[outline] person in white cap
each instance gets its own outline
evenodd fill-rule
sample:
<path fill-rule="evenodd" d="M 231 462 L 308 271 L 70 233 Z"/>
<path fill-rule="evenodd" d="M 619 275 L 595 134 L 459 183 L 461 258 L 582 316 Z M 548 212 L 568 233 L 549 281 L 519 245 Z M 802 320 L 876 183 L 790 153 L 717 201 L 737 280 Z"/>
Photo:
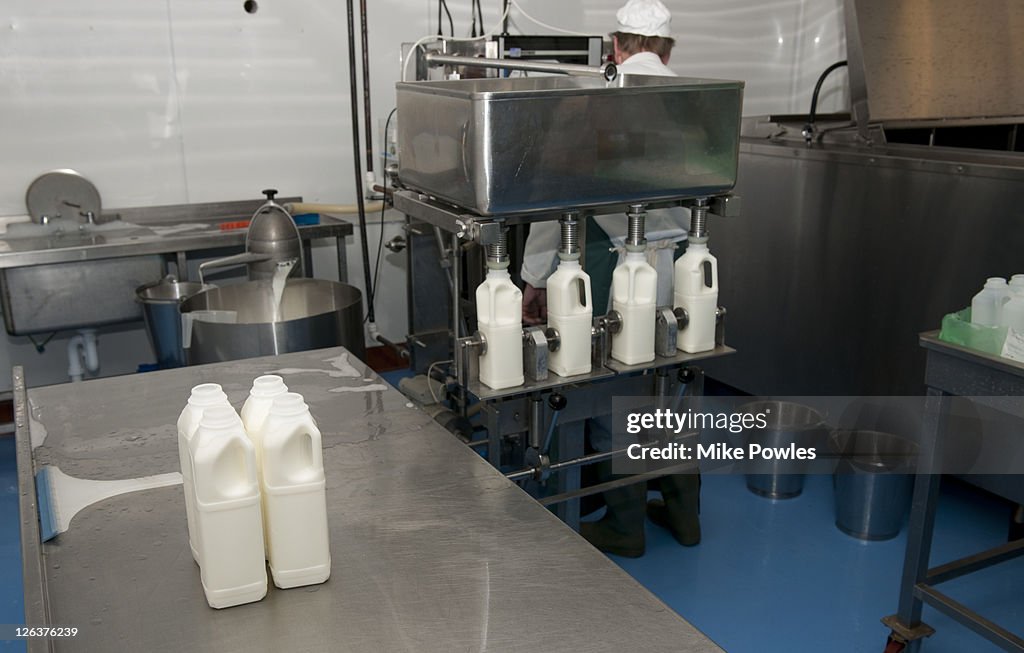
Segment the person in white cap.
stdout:
<path fill-rule="evenodd" d="M 664 476 L 660 484 L 664 500 L 646 504 L 646 484 L 635 484 L 602 493 L 608 510 L 600 521 L 581 523 L 581 534 L 602 551 L 630 557 L 643 555 L 645 548 L 644 525 L 646 515 L 658 525 L 668 529 L 679 543 L 685 546 L 697 544 L 701 538 L 698 513 L 700 480 L 697 474 Z M 612 33 L 614 59 L 620 73 L 627 75 L 676 76 L 667 65 L 675 42 L 671 35 L 671 13 L 660 0 L 630 0 L 617 12 L 618 30 Z M 592 298 L 595 316 L 607 312 L 613 271 L 624 248 L 627 221 L 623 214 L 588 217 L 586 232 L 586 268 L 592 279 Z M 550 221 L 533 223 L 525 245 L 521 275 L 524 282 L 524 322 L 542 325 L 546 320 L 546 279 L 555 271 L 560 235 L 558 222 Z M 673 302 L 673 260 L 685 250 L 678 244 L 685 241 L 689 224 L 689 210 L 681 208 L 648 211 L 647 221 L 648 258 L 658 272 L 658 306 L 669 305 Z M 598 451 L 613 451 L 610 417 L 599 417 L 588 421 L 587 429 L 591 446 Z M 597 483 L 612 479 L 611 463 L 606 461 L 593 466 Z"/>
<path fill-rule="evenodd" d="M 675 74 L 667 65 L 675 42 L 671 35 L 671 14 L 660 0 L 630 0 L 626 5 L 619 9 L 616 15 L 619 25 L 617 31 L 612 34 L 614 60 L 621 73 L 663 76 L 674 76 Z"/>

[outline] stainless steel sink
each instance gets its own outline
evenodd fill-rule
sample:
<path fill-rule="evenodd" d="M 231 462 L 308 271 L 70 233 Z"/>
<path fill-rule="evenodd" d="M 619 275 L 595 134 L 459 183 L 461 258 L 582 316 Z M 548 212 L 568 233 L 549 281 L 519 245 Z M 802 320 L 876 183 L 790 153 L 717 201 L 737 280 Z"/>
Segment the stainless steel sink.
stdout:
<path fill-rule="evenodd" d="M 98 326 L 142 320 L 142 310 L 135 298 L 135 289 L 143 284 L 163 277 L 165 259 L 176 260 L 183 280 L 182 267 L 187 271 L 186 252 L 242 246 L 247 230 L 234 223 L 248 219 L 263 200 L 167 206 L 115 209 L 121 220 L 93 225 L 28 224 L 17 226 L 0 238 L 0 297 L 6 330 L 14 336 Z M 299 226 L 302 239 L 333 238 L 338 242 L 339 277 L 345 279 L 345 237 L 353 232 L 349 222 L 323 214 L 318 224 Z M 289 197 L 281 202 L 301 202 L 301 197 Z"/>
<path fill-rule="evenodd" d="M 22 267 L 0 271 L 0 296 L 6 329 L 12 336 L 98 326 L 142 320 L 142 308 L 135 300 L 135 289 L 142 284 L 161 278 L 163 267 L 162 256 L 152 255 Z"/>

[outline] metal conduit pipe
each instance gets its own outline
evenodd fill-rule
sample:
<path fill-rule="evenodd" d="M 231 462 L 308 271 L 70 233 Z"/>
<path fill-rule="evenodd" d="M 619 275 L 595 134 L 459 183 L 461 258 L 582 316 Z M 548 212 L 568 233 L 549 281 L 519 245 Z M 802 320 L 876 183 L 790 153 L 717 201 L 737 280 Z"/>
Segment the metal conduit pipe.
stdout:
<path fill-rule="evenodd" d="M 361 167 L 359 124 L 359 99 L 356 62 L 355 33 L 354 0 L 347 0 L 347 20 L 351 117 L 355 187 L 360 231 L 360 241 L 365 289 L 367 301 L 367 321 L 371 324 L 375 322 L 374 301 L 372 294 L 372 278 L 369 254 L 369 249 Z"/>

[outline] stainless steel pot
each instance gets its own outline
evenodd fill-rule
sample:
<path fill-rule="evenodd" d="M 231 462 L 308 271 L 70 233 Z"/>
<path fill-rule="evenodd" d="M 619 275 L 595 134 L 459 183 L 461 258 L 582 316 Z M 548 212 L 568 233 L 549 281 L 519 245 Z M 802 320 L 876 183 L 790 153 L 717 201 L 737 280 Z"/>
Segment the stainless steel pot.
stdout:
<path fill-rule="evenodd" d="M 179 282 L 172 276 L 168 276 L 163 279 L 136 288 L 136 299 L 143 307 L 143 314 L 148 334 L 160 368 L 165 369 L 184 366 L 186 362 L 182 342 L 180 306 L 184 300 L 211 287 L 195 282 Z"/>
<path fill-rule="evenodd" d="M 363 314 L 361 291 L 349 285 L 326 280 L 308 279 L 289 279 L 283 293 L 280 310 L 276 306 L 270 281 L 254 281 L 206 290 L 186 300 L 181 307 L 183 326 L 182 339 L 189 365 L 240 359 L 342 345 L 362 359 L 365 355 L 362 324 Z"/>

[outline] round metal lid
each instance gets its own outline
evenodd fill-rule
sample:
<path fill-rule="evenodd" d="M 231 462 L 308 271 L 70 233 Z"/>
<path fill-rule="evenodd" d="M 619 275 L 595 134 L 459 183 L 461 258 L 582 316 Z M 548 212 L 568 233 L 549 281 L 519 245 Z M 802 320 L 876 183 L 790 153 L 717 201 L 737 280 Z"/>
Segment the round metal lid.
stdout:
<path fill-rule="evenodd" d="M 98 190 L 90 181 L 72 169 L 61 169 L 48 172 L 36 178 L 30 185 L 26 193 L 26 206 L 31 219 L 37 223 L 41 223 L 43 216 L 53 219 L 59 216 L 77 221 L 84 221 L 84 215 L 90 211 L 98 220 L 101 210 L 101 200 Z"/>

